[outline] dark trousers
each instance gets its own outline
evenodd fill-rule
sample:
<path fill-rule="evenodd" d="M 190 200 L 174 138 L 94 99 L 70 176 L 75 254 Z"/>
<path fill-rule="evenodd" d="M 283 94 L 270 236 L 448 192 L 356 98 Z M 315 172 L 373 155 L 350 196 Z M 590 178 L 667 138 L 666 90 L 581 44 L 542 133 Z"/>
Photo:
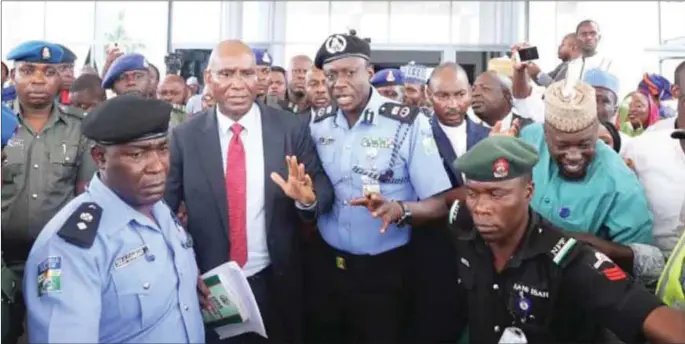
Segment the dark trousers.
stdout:
<path fill-rule="evenodd" d="M 273 267 L 269 266 L 255 275 L 248 277 L 248 282 L 257 302 L 265 327 L 268 339 L 254 333 L 247 333 L 234 337 L 221 340 L 213 329 L 208 327 L 205 328 L 206 344 L 271 344 L 292 343 L 286 337 L 283 319 L 279 311 L 276 288 L 274 281 Z"/>
<path fill-rule="evenodd" d="M 402 343 L 405 339 L 407 306 L 406 267 L 407 255 L 406 248 L 402 247 L 376 256 L 355 256 L 334 249 L 320 240 L 319 245 L 312 245 L 309 252 L 305 296 L 306 341 L 311 344 L 328 343 Z"/>

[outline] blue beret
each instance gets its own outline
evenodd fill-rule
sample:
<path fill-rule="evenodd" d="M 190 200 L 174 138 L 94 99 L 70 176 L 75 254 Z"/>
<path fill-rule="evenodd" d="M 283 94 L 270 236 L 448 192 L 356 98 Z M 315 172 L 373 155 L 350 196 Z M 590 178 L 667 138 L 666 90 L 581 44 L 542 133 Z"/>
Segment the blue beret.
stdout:
<path fill-rule="evenodd" d="M 105 89 L 111 89 L 116 79 L 122 74 L 126 72 L 139 70 L 143 70 L 147 71 L 148 65 L 143 55 L 134 53 L 121 56 L 114 61 L 108 70 L 102 82 L 102 87 Z"/>
<path fill-rule="evenodd" d="M 329 36 L 321 46 L 317 52 L 314 62 L 315 67 L 322 70 L 324 64 L 340 59 L 348 57 L 359 57 L 369 61 L 371 52 L 369 43 L 365 40 L 360 38 L 356 35 L 356 31 L 351 30 L 349 34 L 334 34 Z"/>
<path fill-rule="evenodd" d="M 1 130 L 2 134 L 1 140 L 3 149 L 7 144 L 14 134 L 18 125 L 18 119 L 16 114 L 7 106 L 3 104 L 2 107 L 2 113 L 1 124 L 2 128 Z"/>
<path fill-rule="evenodd" d="M 583 77 L 583 81 L 588 84 L 594 87 L 600 87 L 605 88 L 611 91 L 616 95 L 620 94 L 619 93 L 619 88 L 620 84 L 617 77 L 607 72 L 600 69 L 594 68 L 586 71 Z"/>
<path fill-rule="evenodd" d="M 256 64 L 260 66 L 271 66 L 273 62 L 271 55 L 270 55 L 266 49 L 251 48 L 255 56 Z"/>
<path fill-rule="evenodd" d="M 407 65 L 401 67 L 400 69 L 403 73 L 405 77 L 405 82 L 411 84 L 425 85 L 428 80 L 428 68 L 425 66 L 416 64 L 412 61 Z"/>
<path fill-rule="evenodd" d="M 370 80 L 371 85 L 378 87 L 385 86 L 404 85 L 404 76 L 402 72 L 398 69 L 393 68 L 389 68 L 378 71 Z"/>
<path fill-rule="evenodd" d="M 63 55 L 61 60 L 60 63 L 73 63 L 76 61 L 77 57 L 74 52 L 69 49 L 65 46 L 60 44 L 57 45 L 63 50 Z"/>
<path fill-rule="evenodd" d="M 64 52 L 59 45 L 54 44 L 44 41 L 28 41 L 23 43 L 11 50 L 7 56 L 7 59 L 19 62 L 30 62 L 52 64 L 60 63 L 62 59 Z"/>
<path fill-rule="evenodd" d="M 100 104 L 85 117 L 82 123 L 82 131 L 84 136 L 102 144 L 109 145 L 123 144 L 130 142 L 159 138 L 167 135 L 172 107 L 169 103 L 161 100 L 144 98 L 134 95 L 122 95 L 107 100 Z"/>

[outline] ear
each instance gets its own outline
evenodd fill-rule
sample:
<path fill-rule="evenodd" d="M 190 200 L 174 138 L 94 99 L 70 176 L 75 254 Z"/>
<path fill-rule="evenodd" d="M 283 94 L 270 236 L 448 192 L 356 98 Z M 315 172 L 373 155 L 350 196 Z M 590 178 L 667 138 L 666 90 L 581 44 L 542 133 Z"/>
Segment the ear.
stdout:
<path fill-rule="evenodd" d="M 210 69 L 206 69 L 203 73 L 203 78 L 205 86 L 206 87 L 207 87 L 211 84 L 212 80 L 211 72 L 208 70 Z"/>
<path fill-rule="evenodd" d="M 99 170 L 104 168 L 107 162 L 106 156 L 105 153 L 105 149 L 103 146 L 96 144 L 91 148 L 90 153 L 92 158 Z"/>
<path fill-rule="evenodd" d="M 370 66 L 369 65 L 366 69 L 368 76 L 369 81 L 375 74 L 375 73 L 372 67 Z"/>
<path fill-rule="evenodd" d="M 680 85 L 674 84 L 671 87 L 671 92 L 672 96 L 674 99 L 678 99 L 680 96 L 681 90 L 679 86 Z"/>
<path fill-rule="evenodd" d="M 528 202 L 532 201 L 532 199 L 534 191 L 534 181 L 533 183 L 532 178 L 531 176 L 531 181 L 528 182 L 525 188 L 525 195 L 526 199 Z"/>

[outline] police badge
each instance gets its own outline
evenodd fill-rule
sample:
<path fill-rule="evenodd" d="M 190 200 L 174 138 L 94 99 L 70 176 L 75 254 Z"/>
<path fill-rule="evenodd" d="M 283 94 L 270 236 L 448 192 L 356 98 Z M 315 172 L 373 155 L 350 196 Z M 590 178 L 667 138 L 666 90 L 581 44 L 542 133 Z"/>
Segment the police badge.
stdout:
<path fill-rule="evenodd" d="M 50 51 L 48 47 L 43 47 L 41 50 L 41 57 L 43 60 L 47 60 L 51 59 L 51 55 Z"/>
<path fill-rule="evenodd" d="M 509 168 L 509 163 L 503 158 L 499 158 L 494 162 L 493 167 L 493 176 L 496 178 L 504 178 L 508 176 Z"/>

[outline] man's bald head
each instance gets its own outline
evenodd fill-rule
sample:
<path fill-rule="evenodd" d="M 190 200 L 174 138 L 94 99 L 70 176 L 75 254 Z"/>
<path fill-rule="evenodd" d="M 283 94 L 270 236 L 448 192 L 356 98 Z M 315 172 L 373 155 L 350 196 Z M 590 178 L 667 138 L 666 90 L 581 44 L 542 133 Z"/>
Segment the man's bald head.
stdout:
<path fill-rule="evenodd" d="M 173 74 L 169 74 L 171 75 L 166 75 L 162 81 L 162 83 L 180 83 L 185 85 L 185 83 L 184 79 L 180 76 Z"/>
<path fill-rule="evenodd" d="M 558 48 L 558 57 L 563 61 L 568 61 L 576 58 L 582 53 L 581 47 L 582 43 L 578 35 L 574 32 L 566 34 L 563 38 L 562 41 Z"/>
<path fill-rule="evenodd" d="M 205 84 L 209 87 L 221 112 L 235 120 L 239 119 L 250 110 L 256 98 L 258 90 L 258 80 L 255 56 L 251 48 L 239 40 L 226 40 L 218 44 L 212 51 L 207 69 L 204 74 Z"/>
<path fill-rule="evenodd" d="M 217 61 L 229 57 L 236 57 L 244 55 L 250 56 L 252 61 L 252 65 L 256 64 L 255 56 L 251 48 L 243 42 L 239 40 L 226 40 L 219 43 L 212 51 L 209 60 L 209 67 L 211 68 L 215 65 Z"/>
<path fill-rule="evenodd" d="M 297 55 L 291 58 L 287 72 L 288 89 L 291 98 L 297 98 L 291 100 L 298 101 L 303 99 L 306 95 L 305 85 L 306 81 L 306 74 L 313 66 L 312 59 L 305 55 Z"/>
<path fill-rule="evenodd" d="M 290 63 L 288 68 L 291 69 L 293 68 L 295 64 L 300 63 L 307 63 L 311 65 L 313 65 L 313 61 L 312 60 L 309 56 L 305 55 L 295 55 L 297 56 L 293 56 L 290 60 Z"/>
<path fill-rule="evenodd" d="M 469 82 L 467 73 L 460 65 L 454 62 L 444 62 L 437 67 L 433 70 L 430 76 L 429 83 L 430 88 L 434 89 L 435 85 L 434 81 L 436 81 L 441 78 L 451 78 L 461 80 L 465 80 L 468 85 L 468 81 Z"/>

